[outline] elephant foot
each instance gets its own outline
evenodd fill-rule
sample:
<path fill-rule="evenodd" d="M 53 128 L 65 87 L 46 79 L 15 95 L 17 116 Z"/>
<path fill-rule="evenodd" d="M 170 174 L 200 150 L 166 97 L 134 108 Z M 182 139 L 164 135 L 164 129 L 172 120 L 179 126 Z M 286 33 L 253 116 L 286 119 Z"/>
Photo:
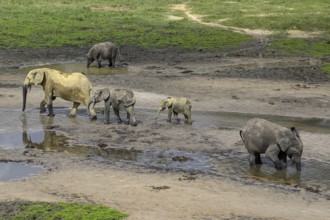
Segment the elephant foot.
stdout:
<path fill-rule="evenodd" d="M 72 113 L 71 115 L 70 113 L 66 115 L 71 118 L 73 118 L 77 116 L 73 114 Z"/>
<path fill-rule="evenodd" d="M 41 114 L 46 112 L 46 109 L 40 109 L 40 114 Z"/>
<path fill-rule="evenodd" d="M 137 123 L 131 123 L 131 126 L 135 126 L 133 127 L 137 126 Z"/>
<path fill-rule="evenodd" d="M 54 117 L 56 115 L 54 114 L 49 114 L 46 116 L 50 117 Z"/>
<path fill-rule="evenodd" d="M 91 115 L 90 118 L 91 121 L 96 120 L 97 120 L 97 116 L 95 115 Z"/>
<path fill-rule="evenodd" d="M 282 164 L 281 162 L 275 162 L 275 168 L 278 170 L 282 170 L 283 169 Z"/>

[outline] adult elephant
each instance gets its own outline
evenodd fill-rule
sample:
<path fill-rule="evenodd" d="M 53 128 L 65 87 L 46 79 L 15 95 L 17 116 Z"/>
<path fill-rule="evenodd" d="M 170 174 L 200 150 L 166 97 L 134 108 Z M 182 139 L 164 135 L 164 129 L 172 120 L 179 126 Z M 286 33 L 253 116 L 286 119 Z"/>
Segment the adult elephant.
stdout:
<path fill-rule="evenodd" d="M 104 43 L 99 43 L 92 46 L 88 52 L 87 55 L 87 68 L 89 68 L 90 64 L 94 62 L 95 59 L 97 63 L 97 67 L 100 68 L 102 59 L 110 61 L 109 62 L 109 66 L 111 67 L 115 67 L 115 63 L 118 51 L 118 47 L 111 42 L 102 42 Z"/>
<path fill-rule="evenodd" d="M 114 89 L 110 91 L 108 88 L 103 88 L 105 89 L 100 89 L 95 91 L 93 95 L 91 97 L 89 102 L 89 106 L 93 106 L 97 103 L 104 101 L 105 109 L 105 123 L 108 124 L 110 123 L 110 106 L 112 106 L 119 123 L 123 122 L 122 121 L 119 111 L 123 108 L 126 110 L 127 114 L 127 119 L 129 123 L 133 126 L 137 126 L 137 123 L 135 118 L 134 107 L 136 100 L 135 96 L 132 90 L 128 89 Z"/>
<path fill-rule="evenodd" d="M 160 105 L 159 106 L 157 115 L 155 119 L 156 120 L 158 119 L 160 112 L 168 108 L 168 117 L 167 121 L 171 123 L 171 119 L 173 113 L 174 114 L 174 118 L 178 121 L 179 121 L 178 116 L 179 113 L 184 115 L 185 119 L 188 124 L 192 124 L 191 111 L 192 106 L 190 101 L 186 98 L 175 98 L 169 97 L 160 101 Z"/>
<path fill-rule="evenodd" d="M 32 85 L 42 85 L 44 92 L 44 98 L 40 104 L 40 113 L 46 112 L 45 104 L 48 108 L 48 116 L 52 117 L 54 116 L 53 109 L 53 101 L 56 97 L 60 97 L 65 100 L 73 102 L 73 106 L 68 116 L 75 117 L 78 108 L 80 104 L 88 105 L 89 100 L 92 87 L 91 83 L 88 79 L 84 74 L 79 72 L 69 73 L 65 73 L 54 69 L 46 68 L 42 68 L 38 69 L 34 69 L 29 72 L 26 77 L 23 84 L 23 106 L 22 110 L 24 111 L 26 106 L 26 100 L 28 91 Z M 96 119 L 96 114 L 93 106 L 88 107 L 88 111 L 92 120 Z"/>
<path fill-rule="evenodd" d="M 288 156 L 296 166 L 296 168 L 299 172 L 301 169 L 301 157 L 303 150 L 303 145 L 298 132 L 294 127 L 290 129 L 281 126 L 266 120 L 259 118 L 255 118 L 249 120 L 244 128 L 240 131 L 240 135 L 243 142 L 247 150 L 250 155 L 250 165 L 257 164 L 262 164 L 260 154 L 265 153 L 266 157 L 270 159 L 274 164 L 276 169 L 281 169 L 286 167 L 287 157 Z"/>

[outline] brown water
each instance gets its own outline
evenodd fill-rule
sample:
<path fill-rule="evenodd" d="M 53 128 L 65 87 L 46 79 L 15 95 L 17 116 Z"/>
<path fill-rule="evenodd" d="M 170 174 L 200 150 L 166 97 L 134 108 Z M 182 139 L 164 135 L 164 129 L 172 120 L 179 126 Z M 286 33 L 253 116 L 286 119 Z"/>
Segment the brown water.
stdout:
<path fill-rule="evenodd" d="M 37 148 L 45 151 L 58 152 L 66 152 L 74 154 L 84 155 L 93 160 L 101 162 L 109 160 L 121 163 L 131 163 L 152 169 L 160 169 L 193 173 L 203 173 L 213 175 L 223 176 L 240 180 L 254 181 L 279 185 L 289 185 L 297 187 L 302 187 L 311 191 L 329 194 L 330 184 L 330 165 L 329 161 L 322 161 L 311 158 L 302 158 L 302 170 L 299 174 L 294 167 L 289 165 L 287 169 L 280 171 L 275 170 L 272 163 L 267 159 L 263 157 L 264 165 L 255 167 L 249 167 L 247 154 L 228 150 L 220 150 L 217 152 L 195 152 L 171 150 L 161 150 L 157 149 L 145 151 L 110 148 L 103 149 L 95 146 L 77 146 L 70 144 L 70 139 L 62 132 L 53 126 L 55 120 L 70 120 L 65 115 L 68 109 L 56 109 L 57 115 L 55 118 L 50 118 L 44 115 L 39 115 L 36 109 L 31 112 L 22 114 L 20 110 L 14 111 L 0 108 L 0 112 L 2 116 L 3 120 L 0 126 L 0 149 Z M 194 112 L 194 126 L 239 127 L 240 127 L 253 115 L 249 114 L 218 112 L 206 112 Z M 263 115 L 263 117 L 269 120 L 275 120 L 284 125 L 293 124 L 301 130 L 325 133 L 329 133 L 329 120 L 313 118 L 309 119 L 279 116 Z M 155 110 L 136 109 L 137 118 L 144 119 L 154 116 Z M 5 164 L 8 171 L 19 175 L 14 178 L 25 177 L 28 171 L 21 173 L 20 166 Z M 83 109 L 78 113 L 77 118 L 67 123 L 78 123 L 80 120 L 88 122 L 88 117 L 85 116 L 85 110 Z"/>

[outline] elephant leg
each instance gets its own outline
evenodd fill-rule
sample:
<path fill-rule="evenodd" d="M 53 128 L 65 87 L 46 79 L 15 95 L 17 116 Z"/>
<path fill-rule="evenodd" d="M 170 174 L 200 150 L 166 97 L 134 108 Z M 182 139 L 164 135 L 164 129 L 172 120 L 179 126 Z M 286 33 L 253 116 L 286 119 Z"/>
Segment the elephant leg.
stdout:
<path fill-rule="evenodd" d="M 184 113 L 185 119 L 186 119 L 186 123 L 191 124 L 192 124 L 191 113 L 190 106 L 188 110 L 186 109 Z"/>
<path fill-rule="evenodd" d="M 254 154 L 255 156 L 255 164 L 262 164 L 261 157 L 260 158 L 260 153 L 255 152 Z"/>
<path fill-rule="evenodd" d="M 110 58 L 108 59 L 109 63 L 109 67 L 112 67 L 113 65 L 112 59 Z"/>
<path fill-rule="evenodd" d="M 278 156 L 281 150 L 276 143 L 270 145 L 269 146 L 266 151 L 265 153 L 266 157 L 270 159 L 274 164 L 276 169 L 279 170 L 283 169 L 283 167 L 282 163 L 279 159 Z"/>
<path fill-rule="evenodd" d="M 117 117 L 117 119 L 118 123 L 122 123 L 122 119 L 120 117 L 119 109 L 115 108 L 113 108 L 114 112 Z"/>
<path fill-rule="evenodd" d="M 126 108 L 127 114 L 128 119 L 129 117 L 129 121 L 132 126 L 137 126 L 137 125 L 134 112 L 134 107 L 132 106 L 130 106 Z"/>
<path fill-rule="evenodd" d="M 43 100 L 40 102 L 40 114 L 43 113 L 47 112 L 46 111 L 45 104 L 46 106 L 46 102 L 47 101 Z"/>
<path fill-rule="evenodd" d="M 255 164 L 255 162 L 256 158 L 254 153 L 250 153 L 250 155 L 249 162 L 250 166 L 254 166 Z"/>
<path fill-rule="evenodd" d="M 49 112 L 47 116 L 52 117 L 54 117 L 55 116 L 53 110 L 53 105 L 51 101 L 50 101 L 48 105 L 47 103 L 48 111 Z"/>
<path fill-rule="evenodd" d="M 281 151 L 278 156 L 279 158 L 279 160 L 284 161 L 282 162 L 287 163 L 287 154 L 285 152 Z"/>
<path fill-rule="evenodd" d="M 87 68 L 89 68 L 92 62 L 93 64 L 94 60 L 93 58 L 89 59 L 88 58 L 87 64 Z"/>
<path fill-rule="evenodd" d="M 101 67 L 101 62 L 102 58 L 101 55 L 98 55 L 96 59 L 98 69 L 99 68 Z"/>
<path fill-rule="evenodd" d="M 285 169 L 287 166 L 287 154 L 285 152 L 281 151 L 280 152 L 278 156 L 279 159 L 282 163 L 282 165 Z"/>
<path fill-rule="evenodd" d="M 172 112 L 173 114 L 173 109 L 169 108 L 168 111 L 168 117 L 167 122 L 171 122 Z"/>
<path fill-rule="evenodd" d="M 178 113 L 174 111 L 173 110 L 174 119 L 179 123 L 180 123 L 180 119 L 178 117 Z"/>
<path fill-rule="evenodd" d="M 75 117 L 76 116 L 77 108 L 79 107 L 80 103 L 75 102 L 74 101 L 73 106 L 69 114 L 67 115 L 70 117 Z"/>

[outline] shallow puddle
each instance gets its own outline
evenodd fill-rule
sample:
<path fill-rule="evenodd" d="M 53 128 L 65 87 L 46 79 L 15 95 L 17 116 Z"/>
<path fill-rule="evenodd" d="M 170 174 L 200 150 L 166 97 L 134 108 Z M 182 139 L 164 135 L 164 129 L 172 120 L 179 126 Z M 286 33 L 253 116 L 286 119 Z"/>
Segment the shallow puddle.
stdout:
<path fill-rule="evenodd" d="M 40 166 L 37 166 L 19 162 L 0 162 L 0 181 L 3 181 L 16 180 L 20 179 L 37 175 L 37 174 L 41 173 L 44 168 Z"/>
<path fill-rule="evenodd" d="M 248 163 L 248 154 L 225 150 L 227 151 L 211 152 L 207 153 L 171 150 L 132 150 L 91 146 L 72 146 L 70 139 L 53 124 L 70 123 L 79 125 L 79 123 L 89 123 L 89 120 L 85 113 L 84 109 L 75 119 L 70 119 L 65 116 L 68 109 L 56 109 L 58 113 L 54 118 L 50 118 L 44 115 L 39 115 L 37 108 L 27 113 L 23 113 L 11 110 L 0 109 L 0 112 L 3 118 L 0 128 L 0 149 L 31 148 L 37 148 L 45 151 L 58 152 L 63 152 L 63 151 L 77 155 L 85 155 L 89 158 L 102 162 L 102 161 L 113 160 L 123 163 L 127 162 L 143 166 L 147 168 L 180 171 L 191 173 L 204 173 L 213 175 L 226 176 L 233 178 L 253 180 L 275 184 L 298 186 L 317 192 L 322 191 L 328 191 L 330 187 L 330 165 L 328 161 L 319 161 L 309 158 L 302 158 L 302 171 L 298 174 L 294 167 L 290 166 L 286 169 L 281 171 L 276 171 L 270 161 L 263 157 L 264 165 L 256 167 L 250 167 Z M 218 112 L 208 112 L 196 111 L 194 114 L 194 126 L 241 127 L 249 118 L 259 116 L 257 115 L 249 114 Z M 321 119 L 309 119 L 280 116 L 263 115 L 262 117 L 270 120 L 277 121 L 281 124 L 286 125 L 292 124 L 301 130 L 325 133 L 329 133 L 329 120 Z M 154 116 L 156 110 L 136 109 L 137 117 L 142 119 Z M 20 172 L 21 168 L 15 164 L 4 164 L 8 167 L 0 168 L 4 170 L 9 170 L 9 165 L 12 173 Z M 159 123 L 167 123 L 162 118 Z"/>

